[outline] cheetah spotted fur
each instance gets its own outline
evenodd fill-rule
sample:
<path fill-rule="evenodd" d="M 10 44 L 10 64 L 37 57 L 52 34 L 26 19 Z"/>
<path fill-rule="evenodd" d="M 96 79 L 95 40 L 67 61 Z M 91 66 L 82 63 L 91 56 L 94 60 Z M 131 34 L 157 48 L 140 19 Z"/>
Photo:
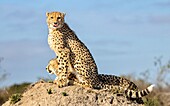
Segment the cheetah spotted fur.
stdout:
<path fill-rule="evenodd" d="M 95 88 L 102 89 L 120 89 L 125 92 L 126 95 L 131 98 L 139 98 L 149 94 L 153 89 L 154 85 L 152 85 L 145 89 L 141 91 L 136 90 L 137 88 L 135 84 L 123 78 L 111 75 L 108 75 L 98 74 L 97 66 L 90 52 L 83 42 L 80 41 L 74 32 L 69 27 L 65 22 L 64 18 L 66 14 L 59 12 L 52 12 L 50 13 L 46 13 L 47 19 L 47 24 L 49 29 L 48 42 L 48 43 L 50 47 L 56 54 L 57 58 L 55 59 L 57 63 L 57 68 L 49 69 L 50 64 L 47 65 L 47 69 L 50 73 L 51 72 L 57 76 L 56 80 L 54 82 L 60 87 L 68 86 L 70 82 L 70 81 L 75 82 L 85 87 Z"/>

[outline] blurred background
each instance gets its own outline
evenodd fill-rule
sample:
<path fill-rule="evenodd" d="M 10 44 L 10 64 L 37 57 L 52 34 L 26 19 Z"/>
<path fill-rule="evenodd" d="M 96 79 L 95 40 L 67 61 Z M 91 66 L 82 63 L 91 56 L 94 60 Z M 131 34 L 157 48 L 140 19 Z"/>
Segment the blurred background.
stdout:
<path fill-rule="evenodd" d="M 90 50 L 98 66 L 99 72 L 100 73 L 119 75 L 126 75 L 130 74 L 134 77 L 140 77 L 143 72 L 149 72 L 150 74 L 148 81 L 155 84 L 155 78 L 158 72 L 157 67 L 155 62 L 161 61 L 160 67 L 169 63 L 170 55 L 170 0 L 147 0 L 143 1 L 129 0 L 112 0 L 104 1 L 100 0 L 86 1 L 70 0 L 72 1 L 61 0 L 63 1 L 55 0 L 29 0 L 25 1 L 21 0 L 0 0 L 0 11 L 1 9 L 0 18 L 0 61 L 0 87 L 3 87 L 11 85 L 15 83 L 30 82 L 35 82 L 40 77 L 53 79 L 54 77 L 46 72 L 45 68 L 49 60 L 55 57 L 54 52 L 48 47 L 47 38 L 48 32 L 46 22 L 46 12 L 56 11 L 65 12 L 66 14 L 66 21 L 69 25 L 76 33 L 79 38 L 85 43 Z"/>

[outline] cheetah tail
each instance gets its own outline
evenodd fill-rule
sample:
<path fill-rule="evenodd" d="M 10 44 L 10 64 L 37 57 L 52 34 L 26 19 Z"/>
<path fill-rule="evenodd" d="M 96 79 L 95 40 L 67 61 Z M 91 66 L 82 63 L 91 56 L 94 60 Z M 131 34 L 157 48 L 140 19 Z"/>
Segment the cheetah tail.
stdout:
<path fill-rule="evenodd" d="M 154 87 L 156 86 L 152 84 L 153 85 L 151 85 L 145 89 L 140 91 L 136 91 L 127 89 L 125 91 L 126 96 L 127 94 L 127 97 L 132 98 L 140 98 L 147 95 L 152 92 Z"/>

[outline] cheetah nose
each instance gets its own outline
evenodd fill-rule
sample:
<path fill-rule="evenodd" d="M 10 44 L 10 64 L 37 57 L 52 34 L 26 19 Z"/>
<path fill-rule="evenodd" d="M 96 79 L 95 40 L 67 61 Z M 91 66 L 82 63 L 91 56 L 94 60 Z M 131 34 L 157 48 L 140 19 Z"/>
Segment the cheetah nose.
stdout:
<path fill-rule="evenodd" d="M 50 71 L 49 69 L 49 73 L 52 73 L 51 69 Z"/>

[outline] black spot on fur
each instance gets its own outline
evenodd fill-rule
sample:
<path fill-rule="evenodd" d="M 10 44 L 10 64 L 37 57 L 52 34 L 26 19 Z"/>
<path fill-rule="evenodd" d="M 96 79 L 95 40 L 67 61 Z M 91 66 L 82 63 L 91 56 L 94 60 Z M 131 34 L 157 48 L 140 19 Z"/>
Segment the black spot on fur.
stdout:
<path fill-rule="evenodd" d="M 129 91 L 129 96 L 132 97 L 132 91 Z"/>
<path fill-rule="evenodd" d="M 137 99 L 139 96 L 137 91 L 136 94 Z"/>

